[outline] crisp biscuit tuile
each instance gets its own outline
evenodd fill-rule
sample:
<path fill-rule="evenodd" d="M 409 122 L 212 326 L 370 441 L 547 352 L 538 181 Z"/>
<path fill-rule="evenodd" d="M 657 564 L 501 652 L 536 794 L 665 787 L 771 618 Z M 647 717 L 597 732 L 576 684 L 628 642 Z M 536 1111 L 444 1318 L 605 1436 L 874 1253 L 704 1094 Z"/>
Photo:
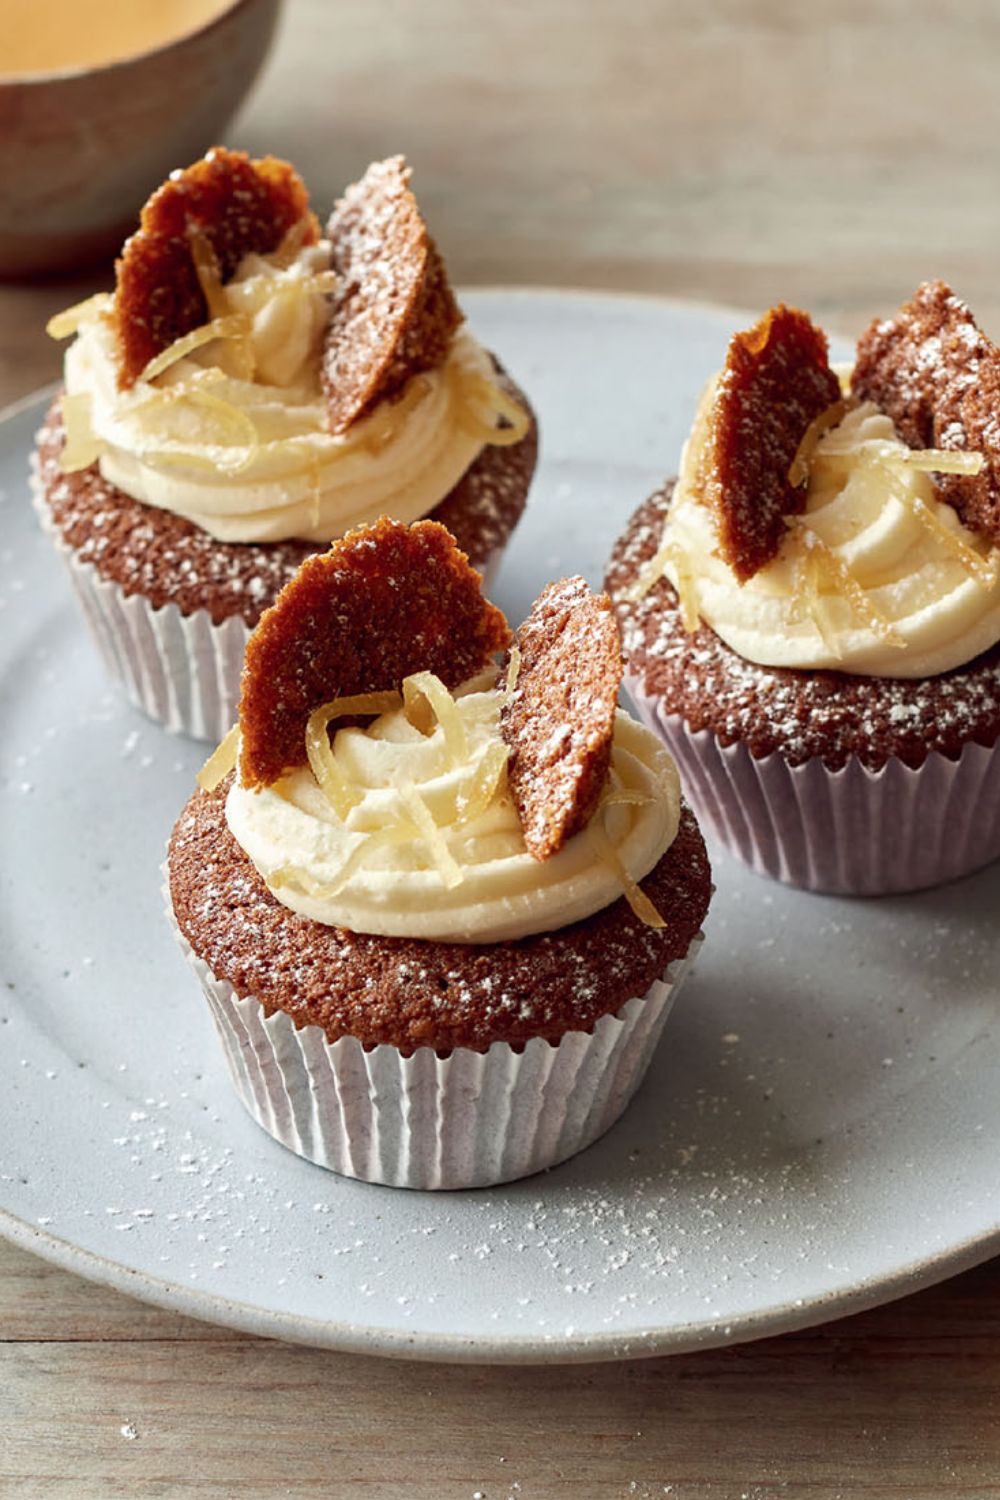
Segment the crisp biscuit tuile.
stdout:
<path fill-rule="evenodd" d="M 131 387 L 151 359 L 183 335 L 206 322 L 210 315 L 192 254 L 192 235 L 200 235 L 214 253 L 222 283 L 233 276 L 244 254 L 274 252 L 292 226 L 304 221 L 303 244 L 318 240 L 318 223 L 310 211 L 304 182 L 289 164 L 271 156 L 252 161 L 246 154 L 215 146 L 198 162 L 174 173 L 148 199 L 141 212 L 139 229 L 126 243 L 116 265 L 115 326 L 119 357 L 119 386 Z"/>
<path fill-rule="evenodd" d="M 791 484 L 788 473 L 810 424 L 840 397 L 839 381 L 829 366 L 827 338 L 805 313 L 779 303 L 752 328 L 734 335 L 717 385 L 702 476 L 704 497 L 716 516 L 720 554 L 741 583 L 747 581 L 776 556 L 786 532 L 785 519 L 804 510 L 806 491 Z"/>
<path fill-rule="evenodd" d="M 528 852 L 539 861 L 558 853 L 568 839 L 587 825 L 596 808 L 609 768 L 617 700 L 623 669 L 618 627 L 607 595 L 593 595 L 581 576 L 548 585 L 515 637 L 521 660 L 514 688 L 501 711 L 501 732 L 510 749 L 508 777 Z"/>
<path fill-rule="evenodd" d="M 244 663 L 240 712 L 242 782 L 252 788 L 268 785 L 306 760 L 305 729 L 311 712 L 331 699 L 399 687 L 404 677 L 419 671 L 432 671 L 451 689 L 477 673 L 511 638 L 504 614 L 483 598 L 480 577 L 444 526 L 426 520 L 409 526 L 383 518 L 374 525 L 351 530 L 327 552 L 308 559 L 265 614 L 248 642 Z"/>
<path fill-rule="evenodd" d="M 398 394 L 413 375 L 442 365 L 462 316 L 449 285 L 444 264 L 424 222 L 409 184 L 411 173 L 402 156 L 374 163 L 359 182 L 352 185 L 335 208 L 326 231 L 332 246 L 332 265 L 340 279 L 325 345 L 322 374 L 330 432 L 342 433 L 381 401 Z"/>
<path fill-rule="evenodd" d="M 979 330 L 969 309 L 943 281 L 926 281 L 892 319 L 873 322 L 859 340 L 851 390 L 859 400 L 872 401 L 893 420 L 900 438 L 912 447 L 982 452 L 986 459 L 978 475 L 934 475 L 938 498 L 951 505 L 969 528 L 1000 544 L 1000 350 Z"/>

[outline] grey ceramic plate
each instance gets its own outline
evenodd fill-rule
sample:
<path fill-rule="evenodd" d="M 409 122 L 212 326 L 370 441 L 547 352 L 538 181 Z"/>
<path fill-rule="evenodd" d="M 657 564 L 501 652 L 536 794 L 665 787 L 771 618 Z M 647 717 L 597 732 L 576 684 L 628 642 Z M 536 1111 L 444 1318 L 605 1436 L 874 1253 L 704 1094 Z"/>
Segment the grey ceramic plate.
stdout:
<path fill-rule="evenodd" d="M 159 869 L 165 839 L 204 749 L 164 735 L 110 692 L 77 619 L 60 566 L 37 531 L 26 497 L 26 458 L 42 403 L 15 410 L 0 429 L 0 850 L 0 1230 L 63 1265 L 152 1301 L 240 1328 L 344 1349 L 485 1362 L 613 1358 L 729 1342 L 823 1320 L 930 1283 L 1000 1250 L 1000 1033 L 995 1023 L 1000 869 L 915 897 L 861 903 L 806 895 L 763 882 L 719 856 L 707 942 L 639 1097 L 624 1120 L 597 1146 L 549 1174 L 501 1189 L 433 1197 L 343 1181 L 289 1155 L 251 1124 L 231 1093 L 205 1005 L 162 920 Z M 595 581 L 616 532 L 676 457 L 701 383 L 719 361 L 735 317 L 727 311 L 628 298 L 537 292 L 478 292 L 465 298 L 473 324 L 529 389 L 541 412 L 545 455 L 528 514 L 507 557 L 495 595 L 516 619 L 548 578 L 579 569 Z"/>

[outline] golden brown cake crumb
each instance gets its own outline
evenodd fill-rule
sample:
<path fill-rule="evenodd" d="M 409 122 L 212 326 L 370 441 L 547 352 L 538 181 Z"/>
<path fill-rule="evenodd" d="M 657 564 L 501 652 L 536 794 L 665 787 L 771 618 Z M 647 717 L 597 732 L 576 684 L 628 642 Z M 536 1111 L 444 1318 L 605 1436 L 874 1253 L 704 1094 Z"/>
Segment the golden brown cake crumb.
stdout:
<path fill-rule="evenodd" d="M 979 329 L 969 309 L 941 280 L 923 283 L 892 320 L 874 321 L 859 340 L 851 388 L 857 399 L 872 401 L 893 420 L 900 438 L 915 449 L 937 448 L 983 452 L 986 460 L 978 475 L 939 474 L 934 477 L 939 498 L 953 506 L 964 523 L 996 543 L 1000 541 L 1000 350 Z"/>
<path fill-rule="evenodd" d="M 289 164 L 271 156 L 252 161 L 246 154 L 214 146 L 203 159 L 174 174 L 149 197 L 140 214 L 140 228 L 126 243 L 116 266 L 115 324 L 120 363 L 119 385 L 131 386 L 151 359 L 181 336 L 208 321 L 209 313 L 192 254 L 192 235 L 201 235 L 214 254 L 222 282 L 231 278 L 244 254 L 273 252 L 291 227 L 305 219 L 304 244 L 318 239 L 318 223 L 309 212 L 308 194 L 303 181 Z"/>
<path fill-rule="evenodd" d="M 409 184 L 411 172 L 401 155 L 373 164 L 337 205 L 325 231 L 332 244 L 334 269 L 340 279 L 324 353 L 323 378 L 330 432 L 341 433 L 379 402 L 399 392 L 413 374 L 442 365 L 462 316 L 450 288 L 444 264 L 428 232 Z"/>
<path fill-rule="evenodd" d="M 398 688 L 405 676 L 424 670 L 433 672 L 451 689 L 480 671 L 511 638 L 505 616 L 482 596 L 480 577 L 444 526 L 426 520 L 407 526 L 384 517 L 375 524 L 350 531 L 327 552 L 308 559 L 265 614 L 246 645 L 240 708 L 241 778 L 248 787 L 267 785 L 306 760 L 305 731 L 310 712 L 331 699 Z"/>
<path fill-rule="evenodd" d="M 702 837 L 691 811 L 683 804 L 677 837 L 642 882 L 646 894 L 670 919 L 665 929 L 652 929 L 635 916 L 624 898 L 569 926 L 504 943 L 438 942 L 355 933 L 309 920 L 281 905 L 234 839 L 225 820 L 228 779 L 212 792 L 195 791 L 176 824 L 168 852 L 170 895 L 180 931 L 216 977 L 262 1005 L 266 1017 L 282 1009 L 299 1025 L 320 1026 L 331 1043 L 348 1034 L 368 1046 L 388 1044 L 409 1055 L 418 1048 L 486 1050 L 498 1041 L 520 1048 L 536 1036 L 556 1044 L 569 1031 L 590 1032 L 603 1015 L 616 1013 L 631 997 L 643 995 L 673 960 L 684 957 L 701 926 L 711 898 L 711 873 Z"/>
<path fill-rule="evenodd" d="M 749 579 L 776 555 L 785 532 L 785 518 L 803 511 L 807 492 L 790 484 L 789 471 L 806 431 L 817 416 L 840 398 L 839 382 L 829 366 L 827 338 L 805 313 L 779 303 L 751 329 L 733 335 L 716 391 L 703 474 L 705 497 L 717 517 L 720 555 L 742 583 Z"/>
<path fill-rule="evenodd" d="M 520 817 L 526 848 L 538 861 L 551 857 L 589 821 L 597 805 L 610 762 L 615 713 L 623 669 L 618 629 L 607 594 L 593 595 L 581 576 L 548 585 L 515 636 L 520 658 L 515 684 L 501 713 L 501 732 L 510 749 L 508 768 L 510 790 Z"/>

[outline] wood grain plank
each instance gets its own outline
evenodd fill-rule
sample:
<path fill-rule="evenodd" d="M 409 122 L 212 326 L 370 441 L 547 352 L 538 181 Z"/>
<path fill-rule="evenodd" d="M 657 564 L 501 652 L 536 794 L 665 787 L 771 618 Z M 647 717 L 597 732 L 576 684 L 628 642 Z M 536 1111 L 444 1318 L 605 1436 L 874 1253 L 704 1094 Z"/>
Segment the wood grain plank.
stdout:
<path fill-rule="evenodd" d="M 901 1340 L 859 1334 L 851 1336 L 799 1335 L 733 1350 L 605 1367 L 509 1371 L 402 1365 L 254 1341 L 235 1344 L 128 1343 L 110 1353 L 102 1344 L 51 1345 L 0 1351 L 0 1385 L 9 1414 L 0 1431 L 5 1476 L 13 1483 L 65 1486 L 64 1493 L 79 1497 L 169 1493 L 203 1496 L 364 1492 L 375 1496 L 501 1495 L 567 1497 L 632 1493 L 706 1497 L 727 1484 L 760 1497 L 783 1493 L 899 1497 L 925 1494 L 985 1497 L 1000 1470 L 1000 1433 L 994 1372 L 1000 1348 L 996 1338 L 973 1360 L 946 1336 L 933 1350 L 940 1379 L 920 1378 Z"/>
<path fill-rule="evenodd" d="M 208 1324 L 153 1307 L 62 1270 L 13 1245 L 0 1241 L 0 1343 L 80 1341 L 185 1340 L 239 1338 Z"/>

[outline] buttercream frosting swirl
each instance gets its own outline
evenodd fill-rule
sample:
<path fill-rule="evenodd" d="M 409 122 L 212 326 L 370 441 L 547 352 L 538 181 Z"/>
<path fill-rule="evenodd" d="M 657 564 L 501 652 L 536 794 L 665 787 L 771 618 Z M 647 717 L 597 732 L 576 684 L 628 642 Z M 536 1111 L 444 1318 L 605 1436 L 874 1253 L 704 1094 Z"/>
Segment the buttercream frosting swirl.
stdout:
<path fill-rule="evenodd" d="M 85 313 L 65 361 L 68 435 L 79 439 L 73 425 L 86 424 L 86 451 L 96 453 L 102 475 L 134 499 L 182 515 L 221 541 L 259 543 L 295 538 L 322 543 L 386 514 L 406 523 L 426 515 L 448 494 L 484 448 L 494 374 L 491 358 L 464 326 L 455 336 L 444 365 L 413 377 L 399 399 L 384 402 L 340 436 L 327 432 L 320 376 L 322 341 L 329 315 L 330 245 L 324 241 L 301 249 L 289 265 L 275 256 L 248 255 L 220 293 L 225 302 L 216 312 L 240 320 L 253 357 L 253 375 L 241 371 L 231 343 L 219 338 L 175 361 L 153 381 L 141 379 L 125 391 L 118 388 L 114 333 L 104 307 L 97 303 Z"/>
<path fill-rule="evenodd" d="M 515 808 L 502 777 L 486 805 L 468 806 L 482 767 L 502 743 L 499 724 L 502 696 L 488 674 L 467 684 L 454 697 L 465 747 L 456 757 L 454 724 L 450 736 L 439 721 L 428 733 L 415 727 L 401 707 L 384 713 L 366 728 L 344 727 L 332 739 L 335 761 L 359 799 L 344 820 L 336 814 L 308 766 L 295 771 L 273 786 L 252 792 L 235 780 L 227 796 L 226 817 L 233 835 L 281 903 L 315 921 L 361 933 L 474 943 L 506 941 L 566 926 L 608 906 L 623 894 L 620 877 L 586 828 L 550 859 L 539 863 L 527 853 Z M 636 882 L 648 874 L 676 837 L 680 811 L 679 779 L 672 759 L 656 737 L 620 710 L 616 718 L 607 804 L 595 814 L 624 869 Z M 427 837 L 421 806 L 432 821 L 435 833 Z"/>
<path fill-rule="evenodd" d="M 838 424 L 821 437 L 812 455 L 805 510 L 774 560 L 743 585 L 719 555 L 713 514 L 702 501 L 698 477 L 707 408 L 714 393 L 710 384 L 682 456 L 680 473 L 664 529 L 664 570 L 681 594 L 723 641 L 745 659 L 762 665 L 803 669 L 833 669 L 859 675 L 914 678 L 936 675 L 969 661 L 1000 640 L 1000 573 L 984 541 L 963 527 L 953 509 L 937 500 L 930 476 L 912 465 L 910 451 L 898 437 L 891 419 L 869 403 L 850 409 Z M 811 547 L 816 563 L 810 587 L 803 589 L 803 571 Z"/>

